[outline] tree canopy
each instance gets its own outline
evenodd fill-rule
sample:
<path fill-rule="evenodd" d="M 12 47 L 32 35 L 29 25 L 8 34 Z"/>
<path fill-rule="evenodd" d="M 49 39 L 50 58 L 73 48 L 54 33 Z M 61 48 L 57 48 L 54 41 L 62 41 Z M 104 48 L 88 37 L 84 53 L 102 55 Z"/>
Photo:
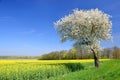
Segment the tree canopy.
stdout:
<path fill-rule="evenodd" d="M 74 45 L 77 46 L 81 46 L 85 45 L 86 47 L 90 47 L 95 48 L 99 50 L 100 48 L 100 41 L 103 40 L 107 40 L 112 38 L 111 33 L 112 24 L 110 20 L 110 16 L 101 11 L 97 9 L 86 10 L 82 10 L 74 9 L 72 14 L 69 14 L 69 15 L 62 18 L 55 23 L 55 27 L 56 26 L 61 37 L 61 39 L 63 42 L 69 39 L 69 40 L 73 40 L 75 41 Z"/>
<path fill-rule="evenodd" d="M 98 59 L 96 53 L 101 50 L 100 41 L 104 40 L 108 40 L 112 38 L 111 33 L 112 24 L 110 20 L 110 15 L 107 14 L 97 9 L 86 10 L 82 10 L 74 9 L 72 14 L 69 14 L 69 15 L 62 18 L 55 23 L 55 27 L 56 26 L 61 37 L 61 41 L 72 40 L 74 41 L 74 45 L 76 48 L 79 47 L 83 46 L 83 47 L 88 49 L 88 51 L 92 51 L 94 55 L 95 62 L 95 66 L 98 67 L 98 62 L 99 64 Z"/>

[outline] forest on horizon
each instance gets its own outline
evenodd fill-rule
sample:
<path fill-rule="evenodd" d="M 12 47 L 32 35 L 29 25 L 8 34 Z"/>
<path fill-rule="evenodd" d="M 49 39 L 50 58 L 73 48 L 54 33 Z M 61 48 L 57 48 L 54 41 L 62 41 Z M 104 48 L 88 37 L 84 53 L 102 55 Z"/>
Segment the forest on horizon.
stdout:
<path fill-rule="evenodd" d="M 88 53 L 87 51 L 80 49 L 81 50 L 76 50 L 73 48 L 69 50 L 54 51 L 44 54 L 40 56 L 0 56 L 0 59 L 9 59 L 7 60 L 12 59 L 36 59 L 39 60 L 37 59 L 42 60 L 62 60 L 77 59 L 93 59 L 93 54 L 92 53 Z M 106 48 L 102 50 L 104 51 L 101 51 L 99 55 L 98 55 L 100 59 L 107 59 L 105 58 L 110 59 L 119 59 L 120 57 L 120 48 L 116 46 L 115 46 L 111 48 Z"/>

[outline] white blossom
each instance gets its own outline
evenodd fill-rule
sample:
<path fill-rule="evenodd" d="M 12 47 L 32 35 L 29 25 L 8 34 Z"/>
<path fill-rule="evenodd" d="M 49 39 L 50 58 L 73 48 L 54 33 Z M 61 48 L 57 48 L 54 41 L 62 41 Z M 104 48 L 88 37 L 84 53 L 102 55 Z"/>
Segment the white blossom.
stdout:
<path fill-rule="evenodd" d="M 100 41 L 103 40 L 108 40 L 112 38 L 111 33 L 112 24 L 110 20 L 110 16 L 101 11 L 97 9 L 85 10 L 81 10 L 75 9 L 72 14 L 69 14 L 69 15 L 62 18 L 55 23 L 55 27 L 56 26 L 61 37 L 61 40 L 64 41 L 65 41 L 69 39 L 75 41 L 75 44 L 78 46 L 83 46 L 91 48 L 96 48 L 94 49 L 99 50 L 101 49 L 100 45 Z"/>

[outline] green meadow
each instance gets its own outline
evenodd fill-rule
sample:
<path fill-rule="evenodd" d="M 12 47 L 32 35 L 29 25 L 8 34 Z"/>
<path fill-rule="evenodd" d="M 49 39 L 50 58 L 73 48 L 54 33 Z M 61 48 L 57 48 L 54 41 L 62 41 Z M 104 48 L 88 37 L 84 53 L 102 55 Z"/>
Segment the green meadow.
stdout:
<path fill-rule="evenodd" d="M 84 66 L 84 69 L 74 72 L 60 76 L 56 77 L 54 77 L 48 80 L 120 80 L 120 60 L 108 60 L 110 61 L 105 61 L 100 63 L 100 68 L 96 68 L 90 63 L 84 64 L 86 65 L 88 66 Z"/>

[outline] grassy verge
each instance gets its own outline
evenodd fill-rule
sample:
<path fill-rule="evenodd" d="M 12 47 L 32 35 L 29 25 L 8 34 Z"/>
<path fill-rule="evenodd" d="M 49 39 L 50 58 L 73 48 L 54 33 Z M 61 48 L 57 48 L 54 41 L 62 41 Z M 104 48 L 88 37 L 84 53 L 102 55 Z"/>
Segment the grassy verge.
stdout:
<path fill-rule="evenodd" d="M 120 60 L 111 60 L 102 62 L 101 61 L 100 68 L 98 69 L 93 66 L 91 65 L 93 64 L 86 64 L 88 65 L 85 69 L 78 71 L 67 74 L 60 76 L 51 78 L 48 80 L 120 80 Z"/>

